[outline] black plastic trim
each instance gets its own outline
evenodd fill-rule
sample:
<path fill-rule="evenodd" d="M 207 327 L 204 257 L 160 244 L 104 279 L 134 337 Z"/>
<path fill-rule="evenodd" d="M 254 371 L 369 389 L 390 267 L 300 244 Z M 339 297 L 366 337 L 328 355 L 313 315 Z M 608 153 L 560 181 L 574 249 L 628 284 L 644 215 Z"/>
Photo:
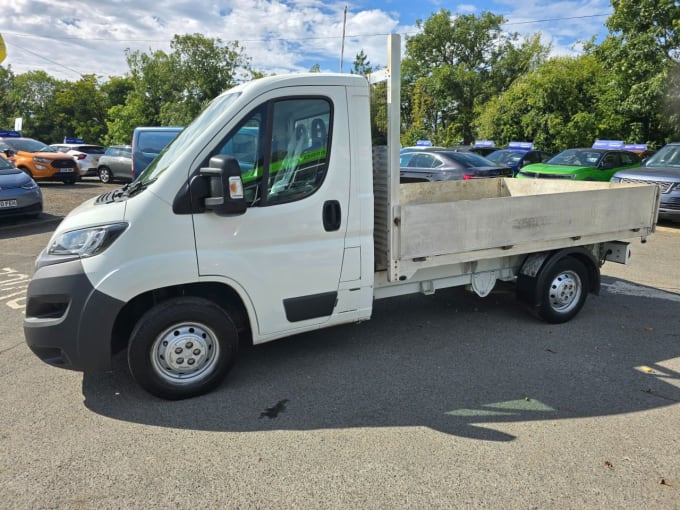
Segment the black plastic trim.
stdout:
<path fill-rule="evenodd" d="M 51 365 L 69 369 L 90 372 L 108 370 L 111 366 L 111 340 L 113 328 L 116 318 L 124 303 L 94 289 L 79 259 L 58 264 L 45 265 L 37 269 L 28 287 L 26 313 L 24 321 L 24 333 L 27 345 L 41 359 Z"/>
<path fill-rule="evenodd" d="M 337 291 L 318 294 L 285 299 L 283 301 L 286 317 L 289 322 L 297 322 L 320 317 L 331 316 L 337 300 Z"/>

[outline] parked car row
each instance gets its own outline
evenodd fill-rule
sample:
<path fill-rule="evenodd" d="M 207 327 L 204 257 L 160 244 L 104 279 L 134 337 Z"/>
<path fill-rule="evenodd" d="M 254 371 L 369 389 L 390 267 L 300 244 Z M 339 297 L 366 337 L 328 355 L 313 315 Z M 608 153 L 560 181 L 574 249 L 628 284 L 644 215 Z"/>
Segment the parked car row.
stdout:
<path fill-rule="evenodd" d="M 54 148 L 35 139 L 23 137 L 17 131 L 0 131 L 0 157 L 9 160 L 15 166 L 37 181 L 42 180 L 60 181 L 66 184 L 73 184 L 80 179 L 80 171 L 73 157 L 58 151 Z"/>
<path fill-rule="evenodd" d="M 638 146 L 623 146 L 622 141 L 611 145 L 595 143 L 593 148 L 578 148 L 568 149 L 552 156 L 548 152 L 534 149 L 532 144 L 524 142 L 512 142 L 507 149 L 496 148 L 485 157 L 468 145 L 449 148 L 426 146 L 407 147 L 400 150 L 401 183 L 503 177 L 585 180 L 657 184 L 661 192 L 659 218 L 680 221 L 680 142 L 669 144 L 643 161 L 641 157 L 652 152 Z M 0 216 L 19 214 L 39 214 L 42 210 L 42 195 L 35 181 L 50 180 L 73 184 L 83 176 L 96 175 L 104 183 L 131 181 L 146 165 L 141 162 L 135 175 L 133 145 L 115 145 L 108 147 L 74 142 L 48 145 L 11 131 L 0 131 Z M 175 137 L 181 128 L 137 128 L 133 137 L 138 149 L 138 161 L 150 161 Z"/>
<path fill-rule="evenodd" d="M 656 153 L 638 145 L 625 145 L 621 142 L 598 141 L 590 148 L 574 148 L 563 151 L 553 156 L 544 151 L 536 150 L 529 144 L 512 144 L 506 149 L 495 149 L 484 157 L 472 152 L 470 146 L 459 146 L 448 148 L 426 146 L 406 147 L 400 150 L 400 176 L 403 183 L 514 176 L 518 178 L 583 180 L 657 184 L 661 193 L 659 218 L 680 222 L 680 142 L 670 143 Z"/>

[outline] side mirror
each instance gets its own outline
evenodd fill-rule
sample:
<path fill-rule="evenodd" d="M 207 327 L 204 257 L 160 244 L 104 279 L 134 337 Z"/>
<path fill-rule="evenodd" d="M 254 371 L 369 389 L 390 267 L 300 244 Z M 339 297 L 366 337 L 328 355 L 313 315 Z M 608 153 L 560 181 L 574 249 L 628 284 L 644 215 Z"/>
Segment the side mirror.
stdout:
<path fill-rule="evenodd" d="M 225 155 L 218 155 L 211 158 L 208 167 L 201 168 L 199 174 L 193 178 L 190 184 L 192 203 L 203 203 L 205 208 L 213 211 L 219 216 L 243 214 L 247 209 L 247 204 L 245 200 L 240 165 L 235 158 Z"/>

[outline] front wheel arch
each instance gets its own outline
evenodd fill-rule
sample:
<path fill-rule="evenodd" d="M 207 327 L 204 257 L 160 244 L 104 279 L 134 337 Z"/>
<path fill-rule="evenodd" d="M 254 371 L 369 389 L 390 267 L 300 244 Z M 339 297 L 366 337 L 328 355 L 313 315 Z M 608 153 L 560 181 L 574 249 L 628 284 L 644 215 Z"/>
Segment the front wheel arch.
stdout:
<path fill-rule="evenodd" d="M 25 173 L 32 178 L 33 178 L 33 175 L 31 171 L 27 167 L 23 166 L 19 166 L 18 169 L 23 171 Z"/>

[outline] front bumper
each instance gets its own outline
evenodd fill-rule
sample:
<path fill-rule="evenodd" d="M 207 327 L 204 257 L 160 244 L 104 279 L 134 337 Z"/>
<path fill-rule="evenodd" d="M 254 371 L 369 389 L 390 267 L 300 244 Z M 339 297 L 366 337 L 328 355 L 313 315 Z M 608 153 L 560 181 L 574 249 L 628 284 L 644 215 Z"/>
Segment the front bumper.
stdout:
<path fill-rule="evenodd" d="M 112 351 L 112 333 L 115 320 L 124 303 L 94 289 L 84 271 L 80 259 L 39 267 L 32 278 L 27 291 L 26 315 L 24 321 L 24 332 L 27 345 L 43 361 L 54 366 L 87 372 L 110 370 Z"/>
<path fill-rule="evenodd" d="M 674 192 L 671 196 L 665 197 L 662 194 L 659 210 L 659 218 L 669 220 L 676 221 L 680 221 L 680 192 Z"/>

